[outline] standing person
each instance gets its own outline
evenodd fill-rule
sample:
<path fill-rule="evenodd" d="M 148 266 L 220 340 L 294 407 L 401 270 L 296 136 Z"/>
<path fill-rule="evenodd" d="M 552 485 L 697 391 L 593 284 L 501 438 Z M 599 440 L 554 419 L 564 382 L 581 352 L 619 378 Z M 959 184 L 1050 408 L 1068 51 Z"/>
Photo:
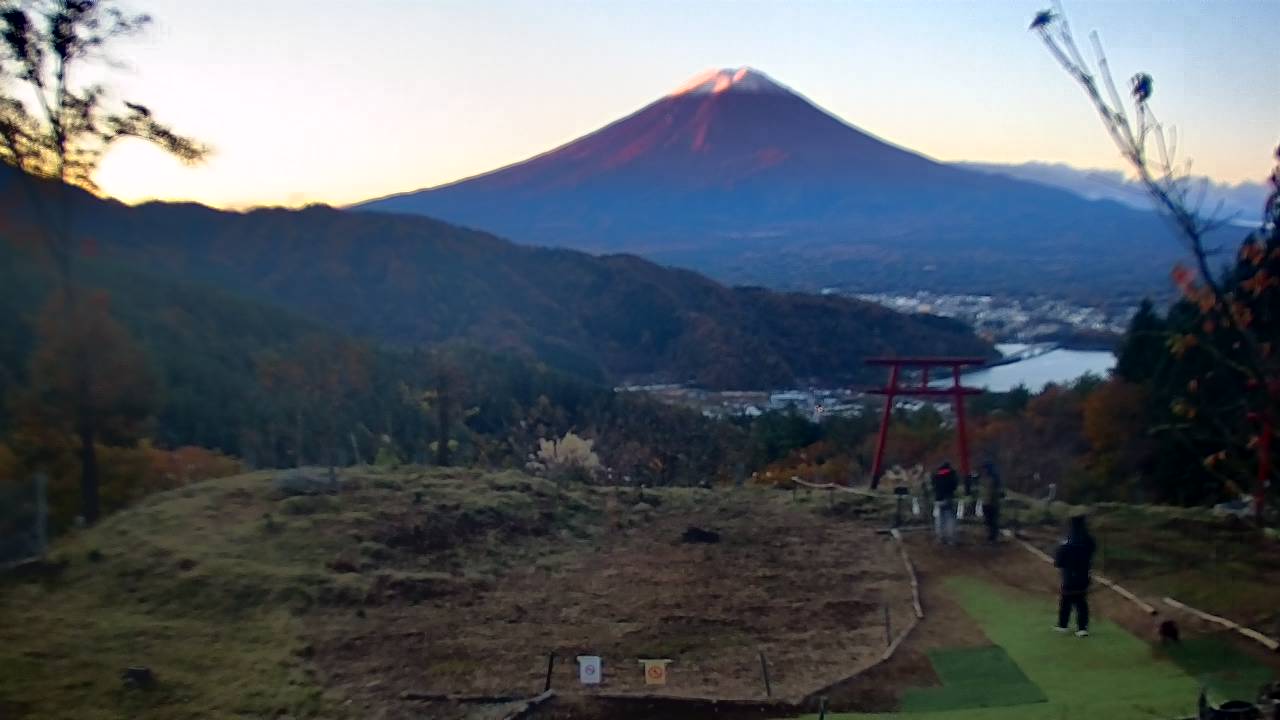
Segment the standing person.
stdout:
<path fill-rule="evenodd" d="M 1058 622 L 1055 630 L 1064 633 L 1069 632 L 1069 623 L 1072 607 L 1076 612 L 1078 637 L 1088 637 L 1089 610 L 1087 597 L 1090 581 L 1091 565 L 1096 545 L 1086 526 L 1086 519 L 1083 514 L 1071 517 L 1068 537 L 1058 548 L 1055 559 L 1055 566 L 1061 570 L 1062 583 Z"/>
<path fill-rule="evenodd" d="M 981 486 L 981 498 L 984 520 L 987 529 L 988 543 L 997 543 L 1000 530 L 999 520 L 1000 502 L 1004 493 L 1002 483 L 993 462 L 988 461 L 983 464 L 983 478 Z"/>
<path fill-rule="evenodd" d="M 939 541 L 945 544 L 954 544 L 956 527 L 956 512 L 955 497 L 959 482 L 958 475 L 948 462 L 944 462 L 935 472 L 932 477 L 932 483 L 934 494 L 935 520 L 935 533 Z"/>

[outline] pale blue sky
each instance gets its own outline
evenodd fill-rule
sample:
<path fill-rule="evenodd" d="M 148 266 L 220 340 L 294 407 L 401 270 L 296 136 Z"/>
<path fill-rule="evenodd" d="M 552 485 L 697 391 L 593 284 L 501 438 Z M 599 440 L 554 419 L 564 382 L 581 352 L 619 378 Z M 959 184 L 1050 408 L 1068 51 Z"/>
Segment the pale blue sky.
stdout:
<path fill-rule="evenodd" d="M 528 157 L 602 126 L 653 101 L 705 68 L 747 65 L 760 69 L 843 119 L 891 141 L 942 160 L 1061 161 L 1088 167 L 1119 167 L 1117 155 L 1080 92 L 1026 28 L 1042 0 L 941 1 L 871 0 L 836 2 L 584 1 L 242 0 L 126 0 L 157 19 L 149 34 L 118 49 L 131 68 L 117 79 L 126 96 L 151 105 L 163 119 L 215 146 L 217 153 L 204 167 L 185 169 L 145 148 L 124 146 L 107 159 L 99 179 L 106 192 L 130 201 L 153 197 L 192 199 L 219 206 L 345 202 L 447 182 Z M 1100 30 L 1120 83 L 1139 69 L 1155 75 L 1154 106 L 1161 119 L 1178 125 L 1180 146 L 1199 172 L 1229 182 L 1266 178 L 1280 133 L 1280 68 L 1274 33 L 1280 22 L 1280 0 L 1067 1 L 1066 9 L 1082 45 L 1090 29 Z"/>

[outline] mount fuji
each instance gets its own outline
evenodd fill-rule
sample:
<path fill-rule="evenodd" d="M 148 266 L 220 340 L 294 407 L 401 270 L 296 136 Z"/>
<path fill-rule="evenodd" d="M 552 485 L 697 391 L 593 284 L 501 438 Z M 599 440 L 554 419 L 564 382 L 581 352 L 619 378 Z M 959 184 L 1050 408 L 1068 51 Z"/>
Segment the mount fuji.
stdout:
<path fill-rule="evenodd" d="M 760 71 L 745 67 L 707 71 L 634 113 L 575 141 L 515 164 L 449 184 L 367 201 L 351 209 L 425 215 L 497 233 L 521 243 L 568 247 L 600 253 L 635 253 L 666 263 L 694 268 L 731 282 L 793 288 L 838 285 L 858 290 L 921 289 L 967 292 L 1046 292 L 1081 296 L 1113 295 L 1116 288 L 1139 293 L 1167 287 L 1167 271 L 1177 252 L 1158 216 L 1106 200 L 1092 200 L 1046 185 L 942 163 L 882 140 L 836 117 Z"/>

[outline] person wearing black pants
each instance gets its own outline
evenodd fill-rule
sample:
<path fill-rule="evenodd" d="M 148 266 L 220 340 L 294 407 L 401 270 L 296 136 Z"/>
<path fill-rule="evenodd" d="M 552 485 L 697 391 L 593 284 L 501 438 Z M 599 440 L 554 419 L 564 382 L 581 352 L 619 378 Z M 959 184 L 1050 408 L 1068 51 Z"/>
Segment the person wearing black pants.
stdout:
<path fill-rule="evenodd" d="M 1054 565 L 1061 570 L 1062 580 L 1058 622 L 1054 630 L 1064 633 L 1069 632 L 1069 623 L 1072 610 L 1076 612 L 1077 629 L 1076 636 L 1087 637 L 1089 620 L 1088 595 L 1092 559 L 1097 545 L 1087 530 L 1085 515 L 1071 517 L 1068 537 L 1057 550 Z"/>
<path fill-rule="evenodd" d="M 1069 624 L 1073 607 L 1075 610 L 1079 629 L 1076 634 L 1083 637 L 1088 635 L 1089 609 L 1087 595 L 1087 589 L 1083 591 L 1069 591 L 1063 589 L 1060 599 L 1057 630 L 1061 632 L 1069 632 Z"/>

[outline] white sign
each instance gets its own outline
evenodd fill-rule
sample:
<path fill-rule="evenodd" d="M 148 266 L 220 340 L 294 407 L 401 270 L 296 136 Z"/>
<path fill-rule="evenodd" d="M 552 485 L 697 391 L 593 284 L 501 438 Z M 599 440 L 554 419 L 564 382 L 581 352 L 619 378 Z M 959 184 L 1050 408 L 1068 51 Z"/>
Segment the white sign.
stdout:
<path fill-rule="evenodd" d="M 578 656 L 580 682 L 585 685 L 599 684 L 601 681 L 602 667 L 601 669 L 602 662 L 600 656 Z"/>

